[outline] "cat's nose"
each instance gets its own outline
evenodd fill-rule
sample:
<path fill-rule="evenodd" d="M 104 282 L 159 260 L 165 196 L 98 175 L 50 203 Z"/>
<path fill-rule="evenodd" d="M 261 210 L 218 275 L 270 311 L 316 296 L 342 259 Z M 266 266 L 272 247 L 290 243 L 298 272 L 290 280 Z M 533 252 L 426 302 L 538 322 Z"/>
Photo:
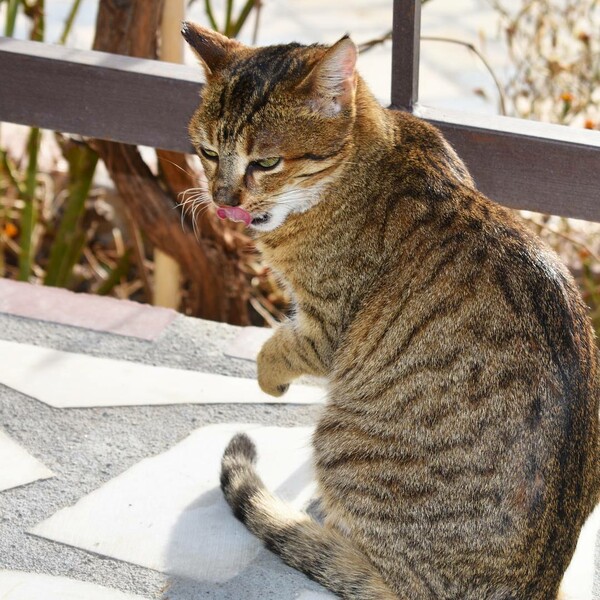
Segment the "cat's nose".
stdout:
<path fill-rule="evenodd" d="M 230 188 L 220 188 L 216 190 L 213 195 L 213 198 L 216 204 L 222 206 L 233 206 L 231 207 L 239 206 L 241 202 L 240 194 L 239 190 L 235 191 Z"/>

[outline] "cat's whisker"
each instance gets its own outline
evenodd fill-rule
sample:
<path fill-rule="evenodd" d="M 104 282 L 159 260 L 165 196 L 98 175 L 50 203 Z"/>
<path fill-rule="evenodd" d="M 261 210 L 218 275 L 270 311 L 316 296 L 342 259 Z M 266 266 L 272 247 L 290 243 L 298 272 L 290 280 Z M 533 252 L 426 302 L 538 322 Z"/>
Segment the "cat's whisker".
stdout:
<path fill-rule="evenodd" d="M 198 210 L 201 205 L 196 204 L 192 206 L 192 212 L 191 216 L 193 233 L 196 240 L 199 242 L 200 238 L 198 230 L 198 220 L 197 222 L 198 216 Z"/>
<path fill-rule="evenodd" d="M 178 199 L 179 203 L 185 202 L 191 195 L 196 196 L 204 196 L 209 197 L 209 194 L 207 190 L 200 188 L 190 188 L 178 194 Z"/>
<path fill-rule="evenodd" d="M 179 195 L 186 194 L 192 191 L 203 191 L 207 192 L 208 191 L 206 187 L 205 186 L 201 187 L 199 186 L 197 187 L 192 187 L 188 188 L 179 194 Z"/>
<path fill-rule="evenodd" d="M 182 212 L 182 216 L 187 215 L 193 208 L 195 206 L 198 204 L 202 204 L 202 202 L 198 202 L 197 198 L 191 198 L 186 201 L 186 202 L 181 205 Z"/>
<path fill-rule="evenodd" d="M 197 195 L 191 197 L 187 199 L 183 202 L 176 206 L 184 211 L 190 206 L 194 204 L 209 204 L 213 201 L 209 198 L 205 198 Z"/>
<path fill-rule="evenodd" d="M 204 191 L 200 190 L 196 191 L 189 190 L 187 195 L 182 198 L 182 199 L 176 206 L 180 209 L 185 212 L 188 207 L 196 203 L 206 203 L 211 201 L 211 197 Z"/>
<path fill-rule="evenodd" d="M 193 202 L 199 202 L 203 204 L 212 202 L 212 198 L 208 196 L 201 194 L 196 194 L 189 197 L 184 201 L 180 204 L 181 206 L 186 205 Z"/>
<path fill-rule="evenodd" d="M 198 178 L 198 174 L 189 171 L 183 168 L 179 165 L 169 159 L 165 158 L 164 156 L 160 156 L 159 161 L 164 161 L 169 163 L 180 170 L 191 178 L 193 179 L 197 179 Z"/>
<path fill-rule="evenodd" d="M 191 219 L 193 223 L 194 233 L 197 239 L 198 239 L 196 232 L 196 214 L 200 215 L 203 211 L 208 209 L 212 203 L 212 198 L 206 191 L 201 188 L 191 188 L 185 192 L 190 194 L 192 191 L 196 191 L 196 193 L 186 198 L 175 206 L 181 210 L 181 226 L 184 227 L 184 220 L 189 211 L 191 210 Z M 199 207 L 202 207 L 202 211 L 198 213 Z"/>
<path fill-rule="evenodd" d="M 191 205 L 185 207 L 181 212 L 181 218 L 182 226 L 185 219 L 185 218 L 189 218 L 189 214 L 193 214 L 194 208 L 194 207 L 198 205 L 195 204 L 189 204 Z"/>

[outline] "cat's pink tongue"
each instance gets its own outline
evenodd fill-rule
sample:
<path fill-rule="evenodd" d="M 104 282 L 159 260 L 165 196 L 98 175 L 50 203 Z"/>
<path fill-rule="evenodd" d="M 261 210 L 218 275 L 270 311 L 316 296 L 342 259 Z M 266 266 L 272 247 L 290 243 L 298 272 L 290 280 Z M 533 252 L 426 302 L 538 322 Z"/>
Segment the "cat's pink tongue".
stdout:
<path fill-rule="evenodd" d="M 252 221 L 252 217 L 250 213 L 243 209 L 239 207 L 219 207 L 217 210 L 217 215 L 219 218 L 224 220 L 227 219 L 237 222 L 243 222 L 246 226 L 250 225 Z"/>

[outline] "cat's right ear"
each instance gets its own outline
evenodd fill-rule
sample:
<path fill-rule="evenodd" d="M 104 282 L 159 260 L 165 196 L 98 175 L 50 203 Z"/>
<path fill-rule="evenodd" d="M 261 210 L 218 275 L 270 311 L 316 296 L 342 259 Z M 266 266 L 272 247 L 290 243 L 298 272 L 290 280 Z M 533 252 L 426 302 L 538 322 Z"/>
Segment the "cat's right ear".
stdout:
<path fill-rule="evenodd" d="M 199 59 L 201 64 L 204 68 L 207 78 L 209 78 L 225 65 L 230 54 L 243 47 L 242 44 L 219 33 L 191 22 L 183 22 L 181 31 L 182 35 Z"/>
<path fill-rule="evenodd" d="M 356 65 L 359 50 L 349 36 L 345 36 L 325 51 L 302 85 L 307 90 L 310 98 L 309 103 L 312 108 L 330 116 L 334 116 L 351 105 L 354 100 L 357 82 Z"/>

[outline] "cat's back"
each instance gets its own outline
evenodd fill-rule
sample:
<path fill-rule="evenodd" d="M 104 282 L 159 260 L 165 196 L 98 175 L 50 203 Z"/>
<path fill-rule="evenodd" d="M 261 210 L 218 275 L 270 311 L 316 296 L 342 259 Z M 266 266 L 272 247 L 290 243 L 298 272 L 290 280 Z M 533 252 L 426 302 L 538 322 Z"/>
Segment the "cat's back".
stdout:
<path fill-rule="evenodd" d="M 447 147 L 435 140 L 432 147 L 442 160 L 425 167 L 431 177 L 423 178 L 422 154 L 412 155 L 412 174 L 399 178 L 399 190 L 389 196 L 386 218 L 386 268 L 354 319 L 336 357 L 331 388 L 331 402 L 315 436 L 318 469 L 326 487 L 330 511 L 340 507 L 339 520 L 365 533 L 364 544 L 378 542 L 370 556 L 384 571 L 394 556 L 408 553 L 418 563 L 425 561 L 439 570 L 430 585 L 448 593 L 447 582 L 462 579 L 455 574 L 470 572 L 473 579 L 520 574 L 514 581 L 529 581 L 528 598 L 549 598 L 568 563 L 580 526 L 598 498 L 598 358 L 591 327 L 573 280 L 554 254 L 507 211 L 483 197 L 460 172 L 460 164 L 443 160 Z M 523 574 L 535 562 L 541 572 Z M 470 598 L 467 587 L 459 592 Z"/>
<path fill-rule="evenodd" d="M 566 381 L 576 380 L 584 387 L 594 381 L 598 368 L 597 348 L 587 309 L 571 275 L 555 253 L 535 235 L 509 210 L 488 199 L 478 191 L 465 166 L 437 129 L 412 115 L 395 113 L 398 133 L 394 151 L 383 160 L 389 175 L 377 192 L 370 213 L 373 223 L 365 234 L 378 240 L 370 245 L 382 257 L 377 276 L 342 345 L 339 364 L 355 335 L 362 340 L 375 324 L 382 334 L 390 334 L 390 348 L 396 346 L 394 356 L 399 357 L 405 349 L 429 341 L 444 345 L 459 342 L 465 350 L 476 345 L 491 359 L 504 351 L 527 345 L 534 360 L 554 369 Z M 448 333 L 442 339 L 437 336 L 442 329 Z"/>

